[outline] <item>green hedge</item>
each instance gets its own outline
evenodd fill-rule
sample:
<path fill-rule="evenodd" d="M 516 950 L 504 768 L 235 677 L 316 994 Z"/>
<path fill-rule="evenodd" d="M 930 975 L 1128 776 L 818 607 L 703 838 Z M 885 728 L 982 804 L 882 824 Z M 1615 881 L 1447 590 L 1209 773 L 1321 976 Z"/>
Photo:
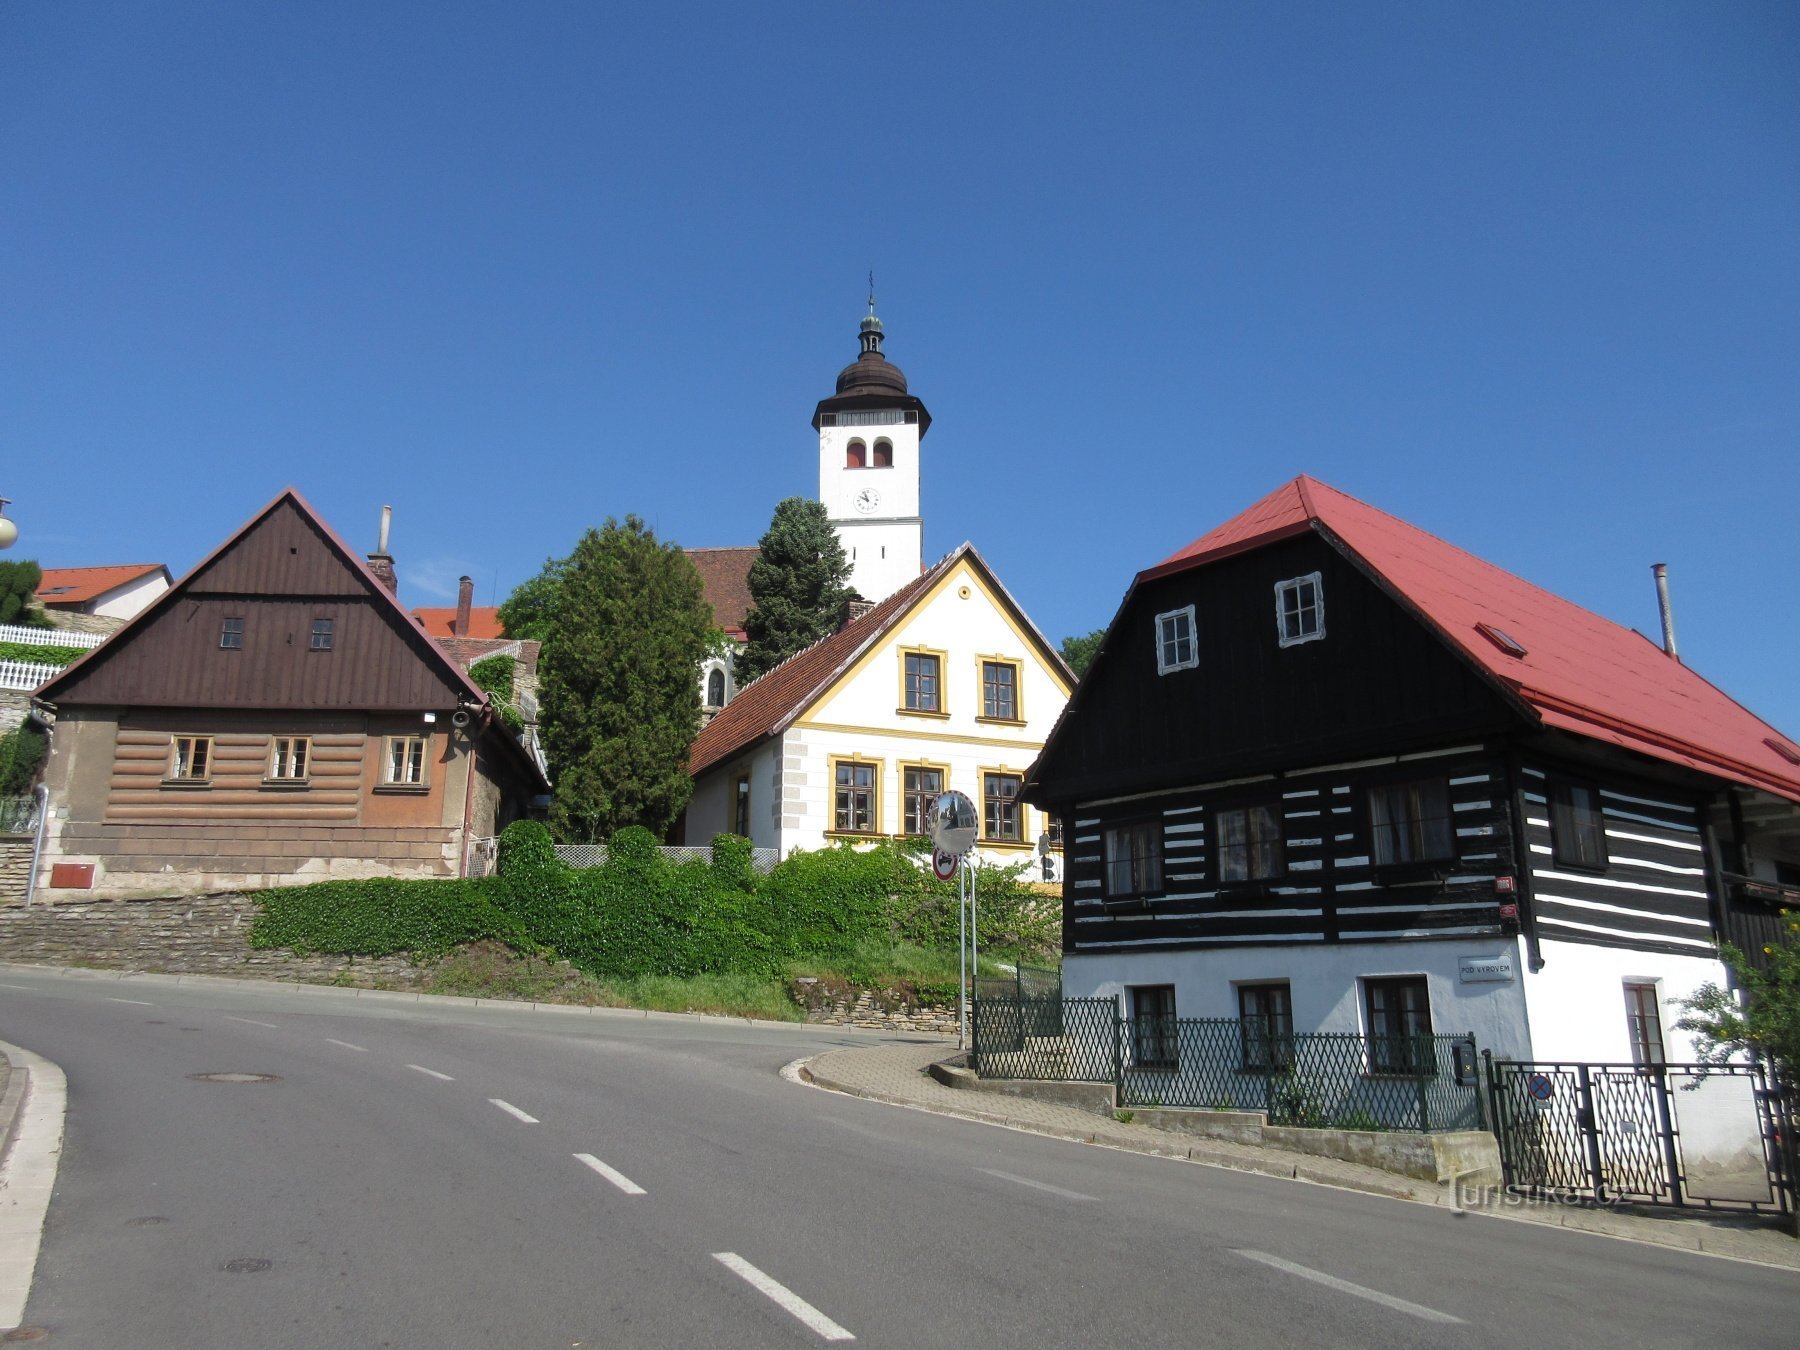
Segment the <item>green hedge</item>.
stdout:
<path fill-rule="evenodd" d="M 47 644 L 32 644 L 13 642 L 0 642 L 0 661 L 16 661 L 65 667 L 86 653 L 86 648 Z"/>
<path fill-rule="evenodd" d="M 256 945 L 373 955 L 409 950 L 434 953 L 463 941 L 490 936 L 525 949 L 549 949 L 591 974 L 627 977 L 695 975 L 730 971 L 773 978 L 792 960 L 856 964 L 873 947 L 900 942 L 930 947 L 953 946 L 958 932 L 955 885 L 937 881 L 913 847 L 885 844 L 864 851 L 841 845 L 810 853 L 797 851 L 764 877 L 753 872 L 749 841 L 728 835 L 715 838 L 713 860 L 675 862 L 663 856 L 650 832 L 633 826 L 614 835 L 602 866 L 574 870 L 557 861 L 541 824 L 517 821 L 501 834 L 498 876 L 477 881 L 332 882 L 268 892 L 251 938 Z M 984 949 L 1044 950 L 1057 944 L 1061 905 L 1026 889 L 1011 870 L 988 868 L 977 877 Z"/>

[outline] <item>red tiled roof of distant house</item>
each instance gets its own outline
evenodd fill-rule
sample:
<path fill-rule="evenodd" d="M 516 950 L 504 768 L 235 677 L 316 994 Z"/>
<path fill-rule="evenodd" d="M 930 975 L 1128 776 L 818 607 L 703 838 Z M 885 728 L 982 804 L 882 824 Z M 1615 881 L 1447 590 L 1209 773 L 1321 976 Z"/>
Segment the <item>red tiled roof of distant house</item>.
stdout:
<path fill-rule="evenodd" d="M 1553 594 L 1428 533 L 1317 480 L 1301 475 L 1139 576 L 1140 582 L 1167 576 L 1312 529 L 1332 539 L 1543 725 L 1578 734 L 1800 801 L 1800 769 L 1778 747 L 1794 743 L 1646 637 Z M 1483 630 L 1495 630 L 1523 655 L 1511 654 L 1506 644 Z"/>
<path fill-rule="evenodd" d="M 74 606 L 86 603 L 130 583 L 159 572 L 166 573 L 166 567 L 161 563 L 44 569 L 36 592 L 38 600 L 48 607 Z"/>
<path fill-rule="evenodd" d="M 457 613 L 456 606 L 416 608 L 411 611 L 427 634 L 435 638 L 448 638 L 454 636 L 452 629 Z M 498 639 L 505 636 L 496 607 L 471 608 L 470 615 L 470 631 L 459 636 L 480 639 Z"/>
<path fill-rule="evenodd" d="M 705 600 L 713 610 L 715 625 L 738 641 L 745 640 L 745 618 L 752 605 L 747 573 L 761 552 L 757 546 L 688 549 L 684 551 L 699 573 L 703 584 Z"/>

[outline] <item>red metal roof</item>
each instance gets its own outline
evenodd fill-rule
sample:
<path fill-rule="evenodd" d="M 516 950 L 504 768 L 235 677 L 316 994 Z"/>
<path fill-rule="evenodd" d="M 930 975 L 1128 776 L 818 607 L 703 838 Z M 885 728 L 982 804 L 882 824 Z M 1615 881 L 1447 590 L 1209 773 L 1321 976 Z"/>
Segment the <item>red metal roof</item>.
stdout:
<path fill-rule="evenodd" d="M 1167 576 L 1313 528 L 1363 563 L 1460 653 L 1510 692 L 1544 724 L 1800 801 L 1800 769 L 1775 747 L 1795 743 L 1641 634 L 1593 613 L 1315 479 L 1301 475 L 1139 576 L 1140 582 Z M 1484 624 L 1525 650 L 1519 657 L 1478 629 Z"/>
<path fill-rule="evenodd" d="M 165 564 L 112 565 L 71 568 L 44 569 L 36 592 L 39 600 L 47 606 L 54 607 L 84 604 L 121 587 L 155 573 L 161 573 L 166 583 L 169 579 Z"/>
<path fill-rule="evenodd" d="M 440 639 L 453 637 L 452 626 L 457 614 L 456 607 L 415 607 L 411 612 L 429 636 Z M 460 636 L 477 639 L 499 639 L 505 636 L 496 607 L 473 607 L 470 612 L 470 631 Z"/>

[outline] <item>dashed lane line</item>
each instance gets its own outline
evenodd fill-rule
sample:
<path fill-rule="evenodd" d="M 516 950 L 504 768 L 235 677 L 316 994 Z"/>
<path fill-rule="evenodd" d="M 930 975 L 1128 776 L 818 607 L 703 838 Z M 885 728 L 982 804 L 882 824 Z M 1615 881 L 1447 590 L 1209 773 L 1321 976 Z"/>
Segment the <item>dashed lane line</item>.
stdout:
<path fill-rule="evenodd" d="M 1237 1249 L 1238 1255 L 1300 1277 L 1342 1293 L 1351 1295 L 1429 1322 L 1461 1325 L 1463 1319 L 1389 1294 L 1341 1279 L 1260 1251 Z"/>
<path fill-rule="evenodd" d="M 1096 1197 L 1043 1182 L 995 1169 L 987 1168 L 975 1169 L 987 1175 L 1077 1201 L 1096 1201 Z"/>
<path fill-rule="evenodd" d="M 111 1001 L 116 1003 L 127 1004 L 146 1007 L 151 1007 L 158 1006 L 153 1003 L 145 1001 L 118 997 L 107 996 L 105 1001 Z"/>
<path fill-rule="evenodd" d="M 714 1258 L 826 1341 L 849 1341 L 857 1339 L 854 1335 L 793 1292 L 733 1252 L 713 1253 Z"/>
<path fill-rule="evenodd" d="M 226 1015 L 227 1019 L 270 1029 L 278 1029 L 277 1025 L 252 1019 L 233 1015 Z"/>
<path fill-rule="evenodd" d="M 333 1038 L 324 1038 L 327 1043 L 335 1045 L 345 1049 L 361 1053 L 368 1053 L 367 1048 L 344 1041 Z"/>
<path fill-rule="evenodd" d="M 574 1157 L 627 1195 L 642 1195 L 648 1193 L 624 1175 L 592 1155 L 585 1153 L 577 1153 Z"/>
<path fill-rule="evenodd" d="M 538 1124 L 539 1120 L 517 1107 L 501 1099 L 489 1098 L 490 1103 L 523 1123 L 530 1124 Z"/>
<path fill-rule="evenodd" d="M 453 1076 L 422 1066 L 408 1063 L 405 1067 L 441 1081 L 455 1081 Z"/>

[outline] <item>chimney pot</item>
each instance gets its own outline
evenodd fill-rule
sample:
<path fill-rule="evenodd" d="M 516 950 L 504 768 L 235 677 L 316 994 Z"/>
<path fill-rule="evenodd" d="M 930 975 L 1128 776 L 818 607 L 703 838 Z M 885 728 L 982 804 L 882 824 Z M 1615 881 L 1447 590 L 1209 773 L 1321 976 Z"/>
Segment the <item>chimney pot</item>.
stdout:
<path fill-rule="evenodd" d="M 472 579 L 465 575 L 459 578 L 459 587 L 457 609 L 452 631 L 454 636 L 465 637 L 470 636 L 473 589 Z"/>

